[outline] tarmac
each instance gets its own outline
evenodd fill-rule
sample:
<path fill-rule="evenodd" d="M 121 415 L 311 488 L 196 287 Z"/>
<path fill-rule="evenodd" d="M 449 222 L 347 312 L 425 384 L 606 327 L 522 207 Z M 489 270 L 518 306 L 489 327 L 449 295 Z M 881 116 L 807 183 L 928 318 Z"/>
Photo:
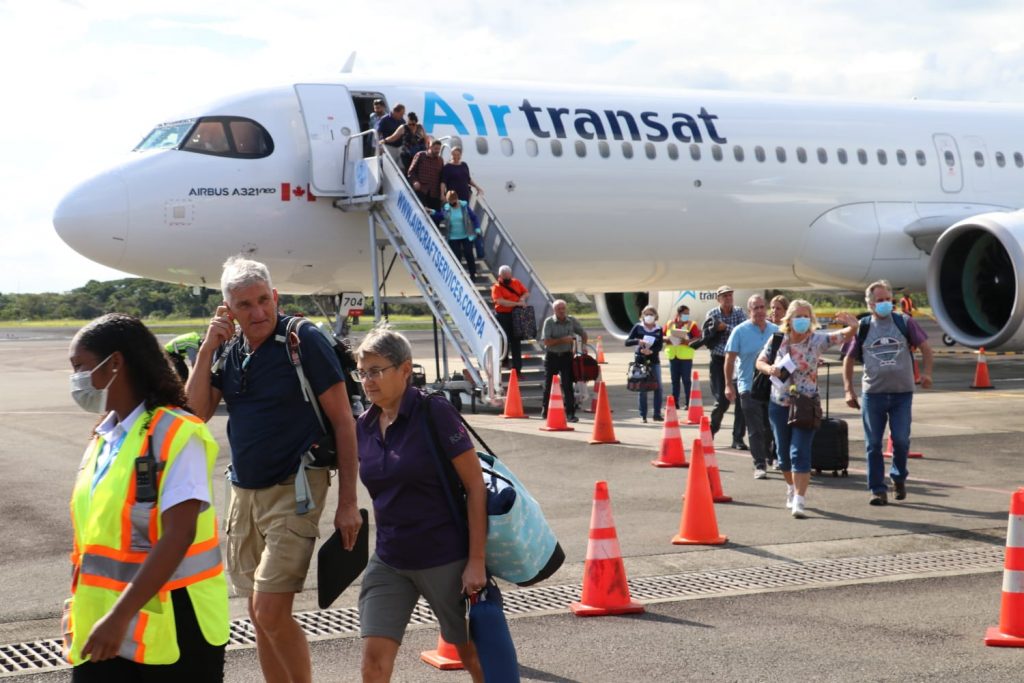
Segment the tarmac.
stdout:
<path fill-rule="evenodd" d="M 838 367 L 831 372 L 831 413 L 850 422 L 851 469 L 847 478 L 815 474 L 807 500 L 809 520 L 792 520 L 784 506 L 785 487 L 778 472 L 754 481 L 749 453 L 728 449 L 731 409 L 716 444 L 724 489 L 735 502 L 715 505 L 718 528 L 730 540 L 723 546 L 674 546 L 688 470 L 652 468 L 662 436 L 661 425 L 640 423 L 635 396 L 625 390 L 625 371 L 632 354 L 605 336 L 605 367 L 618 445 L 590 445 L 593 417 L 583 412 L 574 432 L 542 433 L 540 419 L 506 420 L 492 413 L 466 414 L 468 420 L 529 487 L 541 504 L 566 553 L 566 564 L 548 581 L 527 590 L 503 584 L 523 681 L 763 681 L 789 679 L 821 681 L 1020 681 L 1024 667 L 1024 650 L 984 646 L 985 629 L 999 622 L 1003 552 L 1010 495 L 1021 485 L 1021 452 L 1024 445 L 1024 366 L 1015 355 L 988 357 L 994 390 L 971 391 L 976 355 L 954 346 L 937 357 L 934 390 L 919 392 L 914 401 L 913 448 L 925 457 L 911 460 L 907 500 L 879 508 L 867 505 L 860 416 L 843 404 Z M 10 652 L 23 645 L 59 637 L 59 610 L 68 593 L 70 536 L 67 499 L 95 417 L 78 410 L 68 395 L 67 345 L 73 330 L 0 329 L 0 480 L 6 484 L 0 507 L 0 671 L 26 681 L 68 681 L 68 669 L 33 669 L 32 663 L 2 668 Z M 568 602 L 580 596 L 594 483 L 608 481 L 614 517 L 633 596 L 647 606 L 644 615 L 579 618 L 568 612 Z M 360 640 L 351 626 L 312 636 L 315 681 L 359 681 Z M 437 627 L 425 619 L 409 628 L 395 668 L 395 681 L 469 680 L 465 673 L 437 671 L 417 660 L 420 651 L 436 645 Z M 353 586 L 325 613 L 315 609 L 315 566 L 296 607 L 313 618 L 353 614 L 359 587 Z M 254 648 L 241 641 L 229 647 L 225 681 L 260 680 Z M 433 354 L 428 334 L 412 333 L 415 353 L 433 380 Z M 226 416 L 222 411 L 209 423 L 227 463 Z M 713 402 L 706 379 L 707 353 L 697 355 L 706 412 Z M 335 505 L 329 502 L 320 528 L 326 538 Z M 688 456 L 697 429 L 682 427 Z M 242 600 L 232 599 L 232 617 L 245 617 Z M 216 506 L 223 511 L 223 486 L 216 485 Z M 370 507 L 368 496 L 361 490 L 361 505 Z M 928 331 L 940 347 L 936 328 Z"/>

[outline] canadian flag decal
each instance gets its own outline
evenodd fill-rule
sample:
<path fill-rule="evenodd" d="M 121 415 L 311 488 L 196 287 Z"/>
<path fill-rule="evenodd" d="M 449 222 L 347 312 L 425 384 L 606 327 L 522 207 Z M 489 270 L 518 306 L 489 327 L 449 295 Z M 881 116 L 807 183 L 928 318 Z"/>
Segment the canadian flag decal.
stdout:
<path fill-rule="evenodd" d="M 316 196 L 312 193 L 308 183 L 304 185 L 300 184 L 293 185 L 290 183 L 281 183 L 281 191 L 280 193 L 281 201 L 291 201 L 293 196 L 298 200 L 305 196 L 306 200 L 311 202 L 316 200 Z"/>

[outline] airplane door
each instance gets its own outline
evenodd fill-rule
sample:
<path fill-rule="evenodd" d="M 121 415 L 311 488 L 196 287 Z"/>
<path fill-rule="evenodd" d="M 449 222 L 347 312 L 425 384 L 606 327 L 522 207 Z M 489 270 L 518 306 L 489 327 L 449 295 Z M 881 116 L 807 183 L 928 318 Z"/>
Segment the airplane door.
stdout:
<path fill-rule="evenodd" d="M 307 131 L 310 148 L 310 183 L 313 193 L 324 196 L 337 196 L 351 194 L 345 180 L 354 178 L 354 163 L 361 155 L 346 160 L 346 146 L 351 136 L 359 132 L 356 116 L 348 90 L 344 85 L 328 84 L 296 84 L 295 88 Z M 351 167 L 348 173 L 344 173 L 346 163 Z"/>
<path fill-rule="evenodd" d="M 938 157 L 938 163 L 940 170 L 940 179 L 942 190 L 949 193 L 959 192 L 963 186 L 963 178 L 959 153 L 955 139 L 949 134 L 934 134 L 933 138 Z"/>

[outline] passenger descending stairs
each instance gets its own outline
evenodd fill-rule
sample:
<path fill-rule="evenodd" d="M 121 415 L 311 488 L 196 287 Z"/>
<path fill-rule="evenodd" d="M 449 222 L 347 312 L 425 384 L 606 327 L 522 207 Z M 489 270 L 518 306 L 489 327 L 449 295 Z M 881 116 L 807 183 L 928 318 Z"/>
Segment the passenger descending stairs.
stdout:
<path fill-rule="evenodd" d="M 497 407 L 503 403 L 509 373 L 502 371 L 501 362 L 507 348 L 507 340 L 495 316 L 490 296 L 490 288 L 500 265 L 509 265 L 530 292 L 529 302 L 534 306 L 539 332 L 543 319 L 551 313 L 550 296 L 533 267 L 515 244 L 491 207 L 477 194 L 470 204 L 480 219 L 486 254 L 483 264 L 478 261 L 476 282 L 472 280 L 452 251 L 395 162 L 386 155 L 357 160 L 353 172 L 358 179 L 353 185 L 358 190 L 335 200 L 334 205 L 343 211 L 368 210 L 373 238 L 374 297 L 380 301 L 382 287 L 381 270 L 386 259 L 384 253 L 389 247 L 412 278 L 437 321 L 447 341 L 457 351 L 466 368 L 461 377 L 444 376 L 438 388 L 455 392 L 462 391 L 488 405 Z M 535 397 L 538 406 L 543 385 L 542 355 L 538 348 L 523 341 L 524 375 L 521 382 L 525 402 Z"/>

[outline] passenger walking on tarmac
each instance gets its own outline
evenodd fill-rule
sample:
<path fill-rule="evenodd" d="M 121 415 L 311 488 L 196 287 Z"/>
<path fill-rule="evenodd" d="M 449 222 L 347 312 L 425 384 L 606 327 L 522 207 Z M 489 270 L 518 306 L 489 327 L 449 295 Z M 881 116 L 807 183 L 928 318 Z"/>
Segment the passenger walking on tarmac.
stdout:
<path fill-rule="evenodd" d="M 435 139 L 431 144 L 427 151 L 420 152 L 415 155 L 409 167 L 407 175 L 418 197 L 423 205 L 430 209 L 437 210 L 441 208 L 441 190 L 440 177 L 444 162 L 441 156 L 441 143 Z"/>
<path fill-rule="evenodd" d="M 397 138 L 393 138 L 394 134 L 404 123 L 405 107 L 401 104 L 397 104 L 392 110 L 390 114 L 379 119 L 376 126 L 378 137 L 378 141 L 382 150 L 388 153 L 397 165 L 401 164 L 400 154 L 401 148 L 401 140 Z M 383 142 L 387 139 L 391 139 L 391 142 Z"/>
<path fill-rule="evenodd" d="M 658 422 L 663 422 L 662 405 L 662 391 L 660 353 L 663 346 L 664 330 L 657 323 L 658 315 L 656 309 L 652 306 L 647 306 L 642 310 L 640 321 L 634 325 L 625 341 L 625 346 L 638 346 L 635 356 L 635 362 L 650 364 L 652 375 L 656 383 L 653 400 L 653 421 Z M 643 423 L 647 423 L 648 391 L 639 391 L 638 396 L 638 406 L 641 417 Z"/>
<path fill-rule="evenodd" d="M 782 471 L 787 484 L 786 506 L 794 518 L 806 519 L 805 500 L 810 479 L 812 441 L 816 430 L 789 425 L 790 405 L 798 394 L 818 400 L 817 371 L 821 356 L 829 347 L 852 337 L 858 319 L 846 312 L 836 313 L 834 318 L 848 325 L 844 329 L 832 332 L 816 331 L 819 325 L 809 301 L 798 299 L 791 302 L 779 330 L 784 335 L 773 364 L 767 363 L 772 341 L 768 341 L 755 362 L 758 370 L 781 381 L 777 384 L 773 383 L 769 408 L 769 418 L 779 452 Z"/>
<path fill-rule="evenodd" d="M 306 401 L 285 340 L 289 319 L 279 314 L 277 293 L 265 264 L 237 256 L 226 260 L 220 283 L 224 299 L 211 321 L 186 388 L 189 401 L 199 416 L 209 421 L 223 397 L 229 411 L 228 436 L 231 447 L 231 492 L 227 524 L 228 575 L 237 594 L 246 598 L 256 637 L 257 653 L 264 678 L 271 681 L 310 681 L 312 677 L 309 647 L 302 629 L 292 614 L 294 596 L 303 588 L 329 486 L 329 469 L 307 466 L 318 444 L 330 436 L 323 434 L 313 407 Z M 332 429 L 338 459 L 338 503 L 333 525 L 340 530 L 343 547 L 352 549 L 362 520 L 356 504 L 357 457 L 354 422 L 340 364 L 325 336 L 311 324 L 298 328 L 302 368 Z"/>
<path fill-rule="evenodd" d="M 526 307 L 529 292 L 519 280 L 513 277 L 511 267 L 507 265 L 503 265 L 499 268 L 497 280 L 491 289 L 491 295 L 498 321 L 505 333 L 509 344 L 511 366 L 518 373 L 522 373 L 521 339 L 514 333 L 513 312 L 516 307 Z"/>
<path fill-rule="evenodd" d="M 471 279 L 476 277 L 476 265 L 473 250 L 473 243 L 480 226 L 478 218 L 466 201 L 460 200 L 454 191 L 448 191 L 444 205 L 431 216 L 436 221 L 444 221 L 447 226 L 448 233 L 447 237 L 449 245 L 458 260 L 465 260 L 466 269 Z"/>
<path fill-rule="evenodd" d="M 747 310 L 749 319 L 736 327 L 727 340 L 725 364 L 726 392 L 729 401 L 740 401 L 748 432 L 750 451 L 753 461 L 754 479 L 765 479 L 767 475 L 768 460 L 770 455 L 768 409 L 767 401 L 756 398 L 751 394 L 757 358 L 779 328 L 773 323 L 767 321 L 766 303 L 763 297 L 755 294 L 747 300 Z"/>
<path fill-rule="evenodd" d="M 726 385 L 724 368 L 725 358 L 725 347 L 732 330 L 747 319 L 743 310 L 733 307 L 733 288 L 723 284 L 716 293 L 719 306 L 708 311 L 705 320 L 705 329 L 709 328 L 717 334 L 717 340 L 709 349 L 711 356 L 709 365 L 710 387 L 716 401 L 710 417 L 710 425 L 713 437 L 720 428 L 723 416 L 731 404 L 725 392 Z M 748 450 L 743 440 L 745 429 L 744 417 L 741 404 L 737 403 L 734 413 L 734 422 L 732 430 L 732 448 L 740 450 Z"/>
<path fill-rule="evenodd" d="M 218 542 L 216 514 L 212 504 L 212 476 L 219 448 L 202 420 L 189 413 L 184 389 L 153 334 L 135 317 L 114 313 L 96 319 L 78 331 L 70 345 L 71 396 L 82 409 L 103 415 L 83 458 L 70 506 L 74 534 L 72 596 L 64 605 L 65 657 L 74 667 L 71 678 L 74 683 L 122 681 L 222 681 L 225 648 L 229 635 L 228 593 Z"/>
<path fill-rule="evenodd" d="M 487 529 L 486 498 L 481 469 L 474 446 L 454 407 L 442 400 L 429 399 L 411 384 L 413 351 L 406 337 L 383 326 L 370 331 L 357 350 L 358 375 L 372 405 L 358 420 L 360 476 L 372 499 L 377 532 L 375 550 L 363 575 L 359 600 L 360 626 L 363 643 L 362 681 L 380 683 L 391 680 L 395 659 L 417 599 L 424 597 L 438 619 L 443 639 L 454 645 L 474 682 L 485 681 L 467 623 L 468 598 L 486 586 L 485 547 Z M 464 489 L 469 533 L 453 519 L 446 488 L 438 476 L 436 458 L 449 459 Z"/>
<path fill-rule="evenodd" d="M 541 333 L 541 341 L 545 348 L 545 357 L 544 361 L 545 377 L 543 396 L 542 418 L 546 418 L 553 376 L 558 373 L 568 422 L 577 423 L 575 395 L 573 386 L 574 380 L 572 365 L 573 351 L 576 336 L 581 337 L 581 343 L 585 347 L 588 339 L 587 334 L 576 318 L 567 314 L 567 303 L 559 298 L 552 303 L 553 315 L 545 319 Z"/>
<path fill-rule="evenodd" d="M 776 295 L 769 301 L 769 307 L 768 320 L 776 325 L 780 325 L 784 318 L 789 305 L 789 301 L 784 295 Z"/>
<path fill-rule="evenodd" d="M 876 506 L 888 503 L 882 447 L 882 439 L 888 422 L 893 448 L 890 476 L 897 501 L 906 498 L 907 461 L 910 445 L 912 403 L 915 390 L 912 347 L 920 348 L 922 354 L 921 387 L 928 390 L 932 385 L 933 354 L 925 333 L 914 319 L 893 311 L 891 287 L 887 281 L 878 280 L 866 288 L 866 302 L 872 314 L 859 322 L 856 336 L 844 349 L 843 375 L 846 403 L 852 408 L 861 409 L 853 384 L 853 369 L 856 361 L 863 362 L 862 387 L 862 419 L 864 428 L 868 478 L 868 486 L 872 494 L 869 503 Z"/>
<path fill-rule="evenodd" d="M 410 111 L 407 116 L 407 121 L 397 129 L 394 133 L 384 140 L 385 143 L 391 143 L 395 141 L 400 141 L 400 163 L 403 173 L 407 172 L 413 158 L 416 154 L 427 149 L 427 143 L 428 137 L 419 121 L 417 114 Z"/>
<path fill-rule="evenodd" d="M 691 389 L 692 366 L 695 350 L 689 345 L 701 337 L 700 327 L 690 319 L 690 308 L 684 304 L 677 307 L 675 316 L 665 326 L 663 331 L 666 357 L 669 361 L 672 394 L 677 408 L 688 409 Z M 679 393 L 682 385 L 683 396 Z"/>

